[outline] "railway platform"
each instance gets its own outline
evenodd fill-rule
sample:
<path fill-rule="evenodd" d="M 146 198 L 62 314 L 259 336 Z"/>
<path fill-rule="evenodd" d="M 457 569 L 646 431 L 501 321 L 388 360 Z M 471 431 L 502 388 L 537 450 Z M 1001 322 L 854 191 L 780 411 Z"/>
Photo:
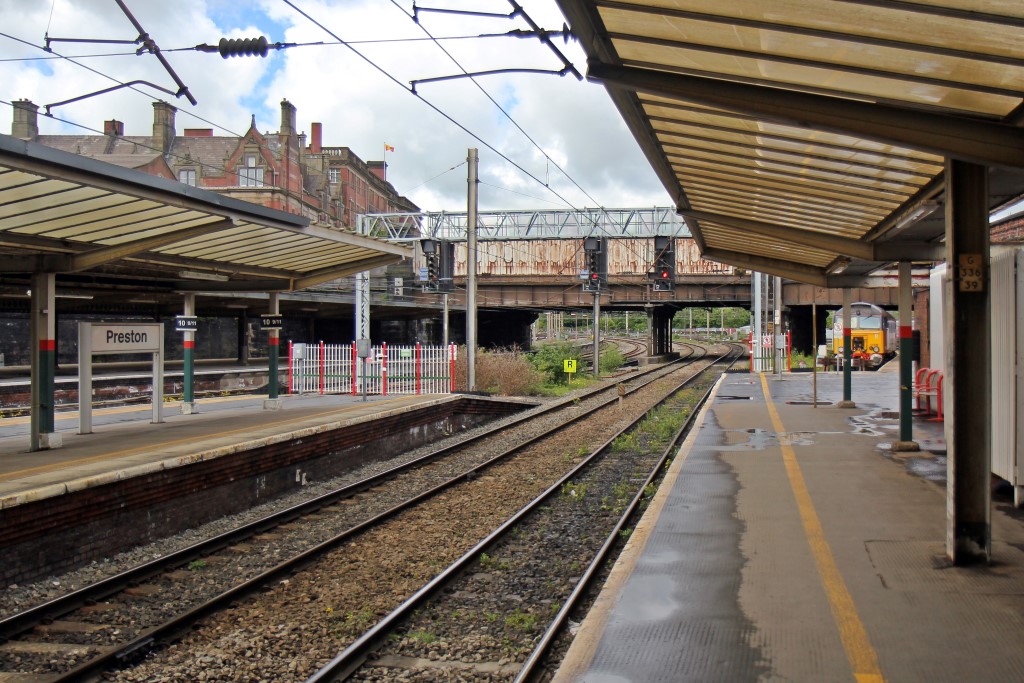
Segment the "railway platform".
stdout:
<path fill-rule="evenodd" d="M 858 373 L 853 385 L 854 410 L 832 407 L 842 394 L 841 375 L 817 375 L 819 406 L 812 405 L 812 377 L 796 373 L 777 376 L 730 374 L 722 378 L 642 521 L 638 524 L 554 679 L 558 683 L 613 683 L 781 681 L 854 681 L 858 682 L 1024 680 L 1024 517 L 997 497 L 992 509 L 993 563 L 987 566 L 954 567 L 945 559 L 946 511 L 944 442 L 941 423 L 915 420 L 914 431 L 921 453 L 893 453 L 888 447 L 898 436 L 898 384 L 890 373 Z"/>
<path fill-rule="evenodd" d="M 64 444 L 58 449 L 28 452 L 28 416 L 0 419 L 0 509 L 11 506 L 18 497 L 32 499 L 60 494 L 61 490 L 72 490 L 130 478 L 134 474 L 196 462 L 227 449 L 252 448 L 284 435 L 297 434 L 362 420 L 393 411 L 400 412 L 452 398 L 447 396 L 431 395 L 409 396 L 368 396 L 365 402 L 361 396 L 316 394 L 281 396 L 282 410 L 262 411 L 265 395 L 228 396 L 201 400 L 199 413 L 181 416 L 174 401 L 164 405 L 164 423 L 152 424 L 150 403 L 94 409 L 94 433 L 78 434 L 78 411 L 56 413 L 56 429 Z"/>

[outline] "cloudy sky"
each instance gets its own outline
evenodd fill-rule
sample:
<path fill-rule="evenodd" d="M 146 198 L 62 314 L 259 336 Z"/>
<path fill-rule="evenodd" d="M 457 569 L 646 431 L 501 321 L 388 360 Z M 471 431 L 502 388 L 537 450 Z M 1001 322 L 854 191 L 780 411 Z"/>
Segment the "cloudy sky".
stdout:
<path fill-rule="evenodd" d="M 298 129 L 309 133 L 311 122 L 322 122 L 324 146 L 347 146 L 365 160 L 381 160 L 387 143 L 388 180 L 425 210 L 465 211 L 467 148 L 480 149 L 480 209 L 665 206 L 671 202 L 601 86 L 558 75 L 503 74 L 419 84 L 414 96 L 409 81 L 497 69 L 562 69 L 559 59 L 539 41 L 499 35 L 528 26 L 522 18 L 508 19 L 508 0 L 418 0 L 425 7 L 494 12 L 500 17 L 465 16 L 419 10 L 419 25 L 412 19 L 412 0 L 177 0 L 173 2 L 125 0 L 126 4 L 198 101 L 198 106 L 146 86 L 124 89 L 52 108 L 53 119 L 39 117 L 43 134 L 87 134 L 112 117 L 124 122 L 126 135 L 150 135 L 153 99 L 167 99 L 178 107 L 177 129 L 214 127 L 216 134 L 243 134 L 253 115 L 261 132 L 280 129 L 280 101 L 285 98 L 297 106 Z M 177 86 L 153 55 L 136 56 L 132 45 L 52 42 L 53 55 L 43 51 L 44 37 L 102 40 L 135 40 L 137 32 L 114 0 L 0 0 L 0 102 L 9 123 L 13 100 L 28 99 L 42 107 L 129 81 L 141 79 L 173 91 Z M 300 45 L 259 57 L 225 59 L 190 49 L 197 44 L 260 36 Z M 560 30 L 564 20 L 553 0 L 519 0 L 528 15 L 545 30 Z M 556 43 L 582 73 L 586 62 L 577 44 Z"/>

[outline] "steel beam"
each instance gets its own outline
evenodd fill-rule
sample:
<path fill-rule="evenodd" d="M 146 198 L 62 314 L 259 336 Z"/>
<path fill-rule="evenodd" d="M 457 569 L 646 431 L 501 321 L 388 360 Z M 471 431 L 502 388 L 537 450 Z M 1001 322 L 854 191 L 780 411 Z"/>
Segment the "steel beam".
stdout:
<path fill-rule="evenodd" d="M 837 254 L 867 260 L 873 260 L 874 250 L 871 244 L 854 239 L 841 237 L 825 233 L 811 231 L 721 214 L 691 209 L 680 210 L 682 215 L 712 222 L 762 236 L 770 237 L 807 247 L 833 252 Z"/>
<path fill-rule="evenodd" d="M 707 259 L 759 272 L 782 277 L 804 283 L 820 286 L 828 286 L 825 270 L 818 268 L 794 263 L 782 260 L 750 255 L 727 250 L 715 249 L 708 249 L 703 252 L 703 256 Z"/>
<path fill-rule="evenodd" d="M 174 230 L 154 236 L 94 249 L 71 256 L 68 270 L 73 271 L 85 270 L 145 252 L 192 238 L 235 227 L 236 223 L 231 219 L 220 219 L 204 225 L 180 230 Z"/>
<path fill-rule="evenodd" d="M 290 288 L 293 291 L 304 289 L 336 279 L 375 268 L 392 264 L 402 259 L 391 255 L 384 255 L 345 264 L 344 266 L 319 270 L 293 279 Z"/>
<path fill-rule="evenodd" d="M 611 87 L 675 98 L 752 114 L 787 125 L 855 136 L 928 152 L 971 163 L 1015 168 L 1024 166 L 1024 129 L 998 123 L 898 107 L 806 93 L 781 88 L 754 86 L 722 80 L 591 62 L 588 69 L 588 79 Z"/>

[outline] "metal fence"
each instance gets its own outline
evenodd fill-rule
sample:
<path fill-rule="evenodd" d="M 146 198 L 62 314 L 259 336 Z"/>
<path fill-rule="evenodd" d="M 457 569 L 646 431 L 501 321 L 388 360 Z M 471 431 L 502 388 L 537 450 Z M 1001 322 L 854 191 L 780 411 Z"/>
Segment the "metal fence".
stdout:
<path fill-rule="evenodd" d="M 454 388 L 454 365 L 456 358 L 456 347 L 414 345 L 410 346 L 380 345 L 371 347 L 368 357 L 359 358 L 354 344 L 343 345 L 319 343 L 315 344 L 288 342 L 288 389 L 291 394 L 306 394 L 310 393 L 331 394 L 347 393 L 355 395 L 364 393 L 377 395 L 451 393 Z"/>

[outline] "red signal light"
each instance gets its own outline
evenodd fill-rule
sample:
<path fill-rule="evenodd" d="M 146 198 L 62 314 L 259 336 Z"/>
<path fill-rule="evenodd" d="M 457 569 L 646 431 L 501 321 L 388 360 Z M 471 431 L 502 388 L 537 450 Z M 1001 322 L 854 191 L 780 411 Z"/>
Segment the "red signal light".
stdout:
<path fill-rule="evenodd" d="M 669 279 L 669 272 L 664 270 L 660 272 L 660 275 L 661 279 Z"/>
<path fill-rule="evenodd" d="M 596 280 L 599 279 L 599 274 L 596 272 L 591 272 L 590 277 L 592 280 Z"/>

